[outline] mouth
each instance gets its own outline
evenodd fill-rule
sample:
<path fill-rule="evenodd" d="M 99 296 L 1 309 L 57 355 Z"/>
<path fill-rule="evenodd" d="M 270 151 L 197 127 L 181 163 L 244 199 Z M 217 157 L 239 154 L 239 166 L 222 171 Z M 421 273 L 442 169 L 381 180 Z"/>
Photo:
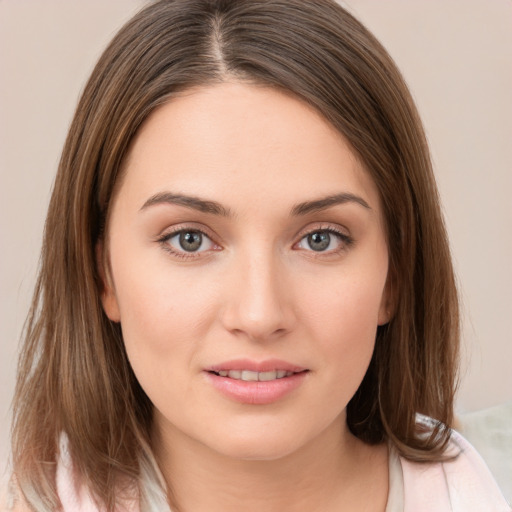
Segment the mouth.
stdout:
<path fill-rule="evenodd" d="M 270 360 L 258 362 L 245 359 L 227 362 L 205 369 L 207 379 L 214 388 L 227 398 L 243 404 L 262 405 L 277 402 L 291 394 L 306 381 L 306 375 L 310 373 L 309 369 L 278 360 Z"/>
<path fill-rule="evenodd" d="M 213 371 L 208 372 L 221 377 L 250 382 L 258 381 L 262 382 L 266 382 L 293 376 L 294 374 L 302 372 L 297 372 L 285 370 L 264 371 L 260 372 L 248 370 L 225 370 Z"/>

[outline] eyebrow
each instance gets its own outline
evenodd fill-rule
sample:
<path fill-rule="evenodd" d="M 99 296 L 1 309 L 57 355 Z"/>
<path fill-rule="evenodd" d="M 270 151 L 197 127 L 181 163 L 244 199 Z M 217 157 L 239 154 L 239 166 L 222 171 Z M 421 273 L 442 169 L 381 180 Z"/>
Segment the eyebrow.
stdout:
<path fill-rule="evenodd" d="M 177 194 L 169 192 L 162 192 L 154 195 L 147 200 L 140 209 L 143 210 L 151 206 L 162 204 L 172 204 L 182 206 L 205 213 L 227 217 L 232 217 L 233 215 L 231 211 L 217 202 L 209 200 L 205 200 L 194 196 L 190 196 L 181 194 Z"/>
<path fill-rule="evenodd" d="M 316 200 L 299 203 L 292 208 L 291 213 L 295 216 L 300 216 L 319 211 L 324 210 L 333 206 L 349 203 L 354 203 L 360 205 L 366 209 L 372 210 L 368 203 L 362 198 L 351 193 L 340 193 L 338 194 L 332 195 Z"/>
<path fill-rule="evenodd" d="M 150 197 L 141 207 L 141 211 L 154 205 L 167 204 L 179 205 L 205 213 L 227 217 L 232 217 L 234 216 L 230 209 L 225 207 L 216 201 L 202 199 L 198 197 L 168 192 L 161 192 Z M 298 203 L 291 208 L 291 216 L 301 216 L 327 209 L 334 206 L 349 203 L 355 203 L 371 211 L 371 208 L 364 199 L 356 195 L 349 193 L 339 193 L 315 200 Z"/>

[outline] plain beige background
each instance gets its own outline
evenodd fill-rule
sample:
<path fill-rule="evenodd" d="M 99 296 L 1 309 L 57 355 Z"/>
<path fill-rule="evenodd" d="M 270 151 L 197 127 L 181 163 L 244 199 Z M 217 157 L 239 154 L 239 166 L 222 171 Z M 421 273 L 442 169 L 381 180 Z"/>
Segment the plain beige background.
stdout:
<path fill-rule="evenodd" d="M 464 345 L 463 377 L 457 405 L 459 411 L 475 410 L 512 400 L 512 58 L 512 2 L 507 0 L 348 0 L 344 4 L 376 34 L 395 59 L 411 88 L 423 118 L 431 145 L 436 173 L 444 205 L 464 307 L 463 341 Z M 80 91 L 102 49 L 120 25 L 145 2 L 138 0 L 0 0 L 0 341 L 0 462 L 6 459 L 8 445 L 9 411 L 14 382 L 18 338 L 27 312 L 37 266 L 46 207 L 62 144 Z"/>

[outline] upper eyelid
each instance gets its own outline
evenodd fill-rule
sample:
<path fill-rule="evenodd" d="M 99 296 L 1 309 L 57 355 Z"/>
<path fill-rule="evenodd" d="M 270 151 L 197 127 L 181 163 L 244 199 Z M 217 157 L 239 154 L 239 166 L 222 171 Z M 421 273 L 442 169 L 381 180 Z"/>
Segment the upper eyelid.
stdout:
<path fill-rule="evenodd" d="M 215 239 L 218 238 L 212 232 L 211 230 L 202 226 L 199 226 L 194 223 L 183 223 L 183 225 L 179 224 L 176 226 L 169 227 L 163 230 L 157 237 L 158 241 L 166 238 L 170 238 L 182 232 L 191 231 L 196 231 L 206 236 L 215 243 L 217 243 Z"/>
<path fill-rule="evenodd" d="M 353 238 L 349 235 L 345 234 L 338 230 L 331 228 L 330 229 L 326 228 L 327 229 L 318 229 L 307 232 L 301 236 L 299 238 L 293 245 L 297 245 L 310 235 L 314 233 L 321 232 L 326 232 L 339 238 L 343 244 L 352 244 Z"/>
<path fill-rule="evenodd" d="M 300 240 L 306 236 L 312 233 L 320 231 L 330 231 L 345 237 L 352 238 L 352 237 L 348 229 L 336 223 L 330 223 L 322 222 L 318 223 L 314 226 L 309 225 L 299 230 L 295 236 L 296 239 Z"/>

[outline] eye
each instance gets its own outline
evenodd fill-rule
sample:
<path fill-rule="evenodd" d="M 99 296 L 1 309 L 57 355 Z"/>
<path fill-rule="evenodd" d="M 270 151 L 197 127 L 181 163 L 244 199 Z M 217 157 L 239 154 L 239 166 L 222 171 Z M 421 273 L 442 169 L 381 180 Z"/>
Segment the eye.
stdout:
<path fill-rule="evenodd" d="M 174 254 L 186 256 L 186 254 L 199 253 L 214 249 L 216 246 L 212 240 L 204 233 L 198 230 L 192 229 L 183 229 L 166 235 L 160 239 L 160 242 L 165 243 L 166 249 Z"/>
<path fill-rule="evenodd" d="M 321 229 L 309 233 L 303 237 L 297 245 L 298 248 L 307 250 L 311 250 L 315 252 L 335 252 L 341 250 L 352 242 L 351 241 L 350 237 L 344 234 L 331 229 Z"/>

